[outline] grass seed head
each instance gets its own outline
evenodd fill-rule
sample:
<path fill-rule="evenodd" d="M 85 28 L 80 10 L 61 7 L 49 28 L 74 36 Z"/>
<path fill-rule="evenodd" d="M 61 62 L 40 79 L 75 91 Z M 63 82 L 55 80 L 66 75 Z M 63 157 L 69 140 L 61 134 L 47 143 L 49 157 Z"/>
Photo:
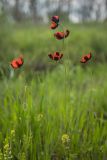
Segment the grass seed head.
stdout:
<path fill-rule="evenodd" d="M 68 134 L 63 134 L 61 139 L 63 144 L 68 143 L 69 143 L 70 139 Z"/>

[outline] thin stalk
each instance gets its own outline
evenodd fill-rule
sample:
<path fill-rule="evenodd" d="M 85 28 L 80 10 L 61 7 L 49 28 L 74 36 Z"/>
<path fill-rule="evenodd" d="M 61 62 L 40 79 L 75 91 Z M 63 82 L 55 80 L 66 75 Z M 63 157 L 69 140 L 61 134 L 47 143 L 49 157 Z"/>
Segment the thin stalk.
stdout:
<path fill-rule="evenodd" d="M 65 48 L 65 44 L 64 42 L 65 40 L 65 36 L 62 41 L 63 41 L 62 46 L 62 52 Z M 60 26 L 62 29 L 63 33 L 65 33 L 65 30 L 62 24 L 60 24 Z"/>

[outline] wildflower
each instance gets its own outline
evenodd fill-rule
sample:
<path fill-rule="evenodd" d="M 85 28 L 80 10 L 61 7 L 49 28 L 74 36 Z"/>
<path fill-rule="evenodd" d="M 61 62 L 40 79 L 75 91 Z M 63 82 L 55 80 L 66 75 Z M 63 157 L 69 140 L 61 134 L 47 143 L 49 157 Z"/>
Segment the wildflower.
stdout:
<path fill-rule="evenodd" d="M 42 120 L 43 118 L 43 114 L 38 114 L 37 119 L 38 122 Z"/>
<path fill-rule="evenodd" d="M 11 136 L 14 137 L 15 135 L 15 130 L 11 130 Z"/>
<path fill-rule="evenodd" d="M 91 53 L 88 54 L 82 57 L 80 62 L 82 63 L 86 63 L 87 61 L 91 59 L 92 55 Z"/>
<path fill-rule="evenodd" d="M 57 32 L 53 35 L 59 40 L 69 37 L 68 36 L 70 32 L 71 31 L 67 30 L 64 32 Z"/>
<path fill-rule="evenodd" d="M 11 65 L 14 69 L 20 68 L 23 64 L 24 63 L 23 56 L 21 56 L 16 59 L 12 60 Z"/>
<path fill-rule="evenodd" d="M 54 54 L 50 54 L 48 55 L 51 59 L 56 61 L 60 60 L 63 56 L 63 54 L 61 54 L 58 52 L 54 52 Z"/>
<path fill-rule="evenodd" d="M 58 26 L 58 24 L 54 22 L 52 22 L 50 28 L 52 29 L 56 29 Z"/>
<path fill-rule="evenodd" d="M 63 144 L 68 143 L 70 140 L 69 135 L 67 134 L 63 134 L 61 139 Z"/>
<path fill-rule="evenodd" d="M 3 150 L 4 160 L 9 160 L 10 159 L 11 160 L 13 157 L 11 151 L 11 149 L 8 142 L 5 141 L 4 144 L 5 142 Z"/>
<path fill-rule="evenodd" d="M 51 21 L 51 29 L 56 29 L 58 27 L 59 23 L 59 16 L 53 16 L 51 19 L 52 23 Z"/>
<path fill-rule="evenodd" d="M 8 150 L 9 146 L 8 142 L 7 144 L 4 145 L 4 150 Z"/>
<path fill-rule="evenodd" d="M 58 24 L 59 22 L 59 16 L 53 16 L 51 19 L 52 21 Z"/>

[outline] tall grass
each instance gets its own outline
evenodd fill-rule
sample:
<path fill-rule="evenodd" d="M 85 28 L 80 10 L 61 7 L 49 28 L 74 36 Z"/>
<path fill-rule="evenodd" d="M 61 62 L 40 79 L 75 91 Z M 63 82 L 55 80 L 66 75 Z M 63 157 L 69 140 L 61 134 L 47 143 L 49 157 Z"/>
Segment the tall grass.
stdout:
<path fill-rule="evenodd" d="M 39 29 L 40 35 L 35 28 L 28 28 L 24 29 L 20 28 L 13 29 L 9 43 L 5 49 L 6 53 L 7 59 L 3 60 L 3 63 L 9 60 L 16 55 L 23 50 L 25 58 L 25 66 L 20 70 L 13 73 L 13 76 L 7 76 L 3 69 L 1 73 L 2 77 L 0 84 L 0 158 L 2 160 L 52 160 L 97 160 L 105 160 L 107 156 L 107 103 L 106 99 L 107 93 L 107 79 L 106 64 L 104 60 L 102 64 L 99 59 L 95 61 L 96 55 L 93 46 L 98 43 L 92 39 L 93 33 L 97 36 L 99 28 L 78 26 L 73 26 L 72 29 L 70 38 L 66 42 L 66 47 L 64 52 L 64 56 L 61 62 L 55 64 L 48 59 L 47 54 L 51 49 L 55 49 L 56 41 L 51 40 L 49 31 L 43 28 Z M 51 73 L 48 69 L 43 72 L 38 73 L 33 70 L 31 63 L 39 57 L 39 56 L 44 59 L 44 63 L 49 66 L 53 66 L 54 69 Z M 83 51 L 84 53 L 93 49 L 93 55 L 92 62 L 89 62 L 86 66 L 80 65 L 79 61 Z M 106 37 L 102 30 L 101 36 L 105 47 L 106 48 L 105 42 L 103 41 Z M 106 51 L 102 48 L 98 55 L 103 51 L 106 55 Z M 15 55 L 11 55 L 16 48 Z M 65 68 L 64 63 L 66 66 L 66 78 L 65 75 Z M 11 69 L 9 69 L 9 73 L 12 73 Z M 0 53 L 0 57 L 4 54 Z M 67 58 L 69 54 L 69 62 Z"/>

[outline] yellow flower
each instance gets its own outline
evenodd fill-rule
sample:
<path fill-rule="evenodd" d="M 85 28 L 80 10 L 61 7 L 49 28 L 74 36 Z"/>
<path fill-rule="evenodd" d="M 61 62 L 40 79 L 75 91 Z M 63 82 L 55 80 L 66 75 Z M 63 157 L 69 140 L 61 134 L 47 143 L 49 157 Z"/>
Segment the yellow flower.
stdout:
<path fill-rule="evenodd" d="M 69 135 L 67 134 L 63 134 L 61 139 L 63 144 L 68 143 L 70 140 Z"/>
<path fill-rule="evenodd" d="M 11 136 L 14 137 L 15 135 L 15 130 L 11 130 Z"/>
<path fill-rule="evenodd" d="M 9 149 L 9 144 L 8 143 L 4 145 L 4 149 L 7 150 Z"/>
<path fill-rule="evenodd" d="M 42 120 L 43 116 L 43 114 L 38 114 L 37 119 L 38 122 Z"/>
<path fill-rule="evenodd" d="M 10 145 L 9 146 L 8 138 L 5 138 L 4 142 L 3 153 L 4 160 L 9 160 L 7 159 L 12 160 L 13 158 Z"/>

